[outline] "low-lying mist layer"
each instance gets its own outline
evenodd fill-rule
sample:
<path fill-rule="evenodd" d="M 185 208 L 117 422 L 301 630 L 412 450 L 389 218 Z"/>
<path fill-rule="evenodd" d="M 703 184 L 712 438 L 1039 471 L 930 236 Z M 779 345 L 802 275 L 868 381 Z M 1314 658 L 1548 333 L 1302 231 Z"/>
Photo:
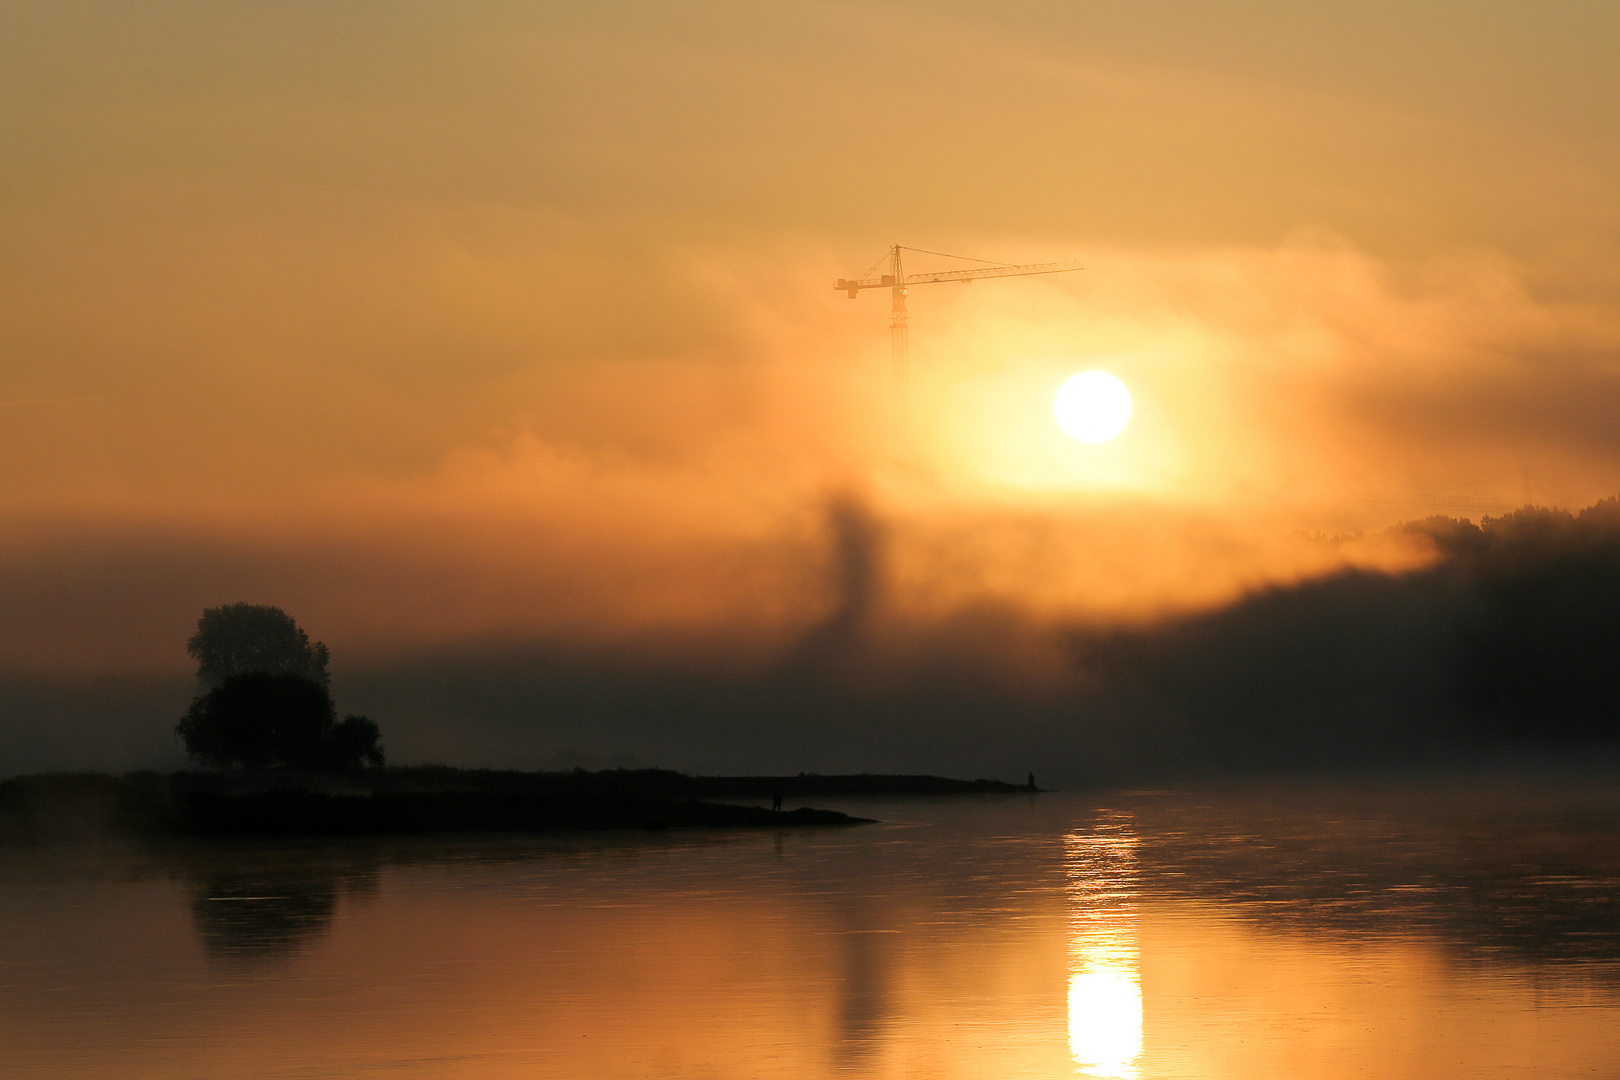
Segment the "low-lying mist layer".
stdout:
<path fill-rule="evenodd" d="M 1432 546 L 1432 564 L 1398 572 L 1351 568 L 1291 585 L 1267 587 L 1227 606 L 1130 627 L 1034 619 L 1014 608 L 989 604 L 930 622 L 909 621 L 884 605 L 880 531 L 853 506 L 836 511 L 844 565 L 842 601 L 787 649 L 754 664 L 727 664 L 631 647 L 606 652 L 539 645 L 440 653 L 370 670 L 355 685 L 387 700 L 376 709 L 425 718 L 410 734 L 427 754 L 526 754 L 529 765 L 657 761 L 708 769 L 916 769 L 1015 776 L 1029 768 L 1067 781 L 1141 779 L 1220 770 L 1423 763 L 1503 749 L 1620 738 L 1620 504 L 1611 498 L 1578 514 L 1528 508 L 1478 525 L 1438 517 L 1391 530 L 1392 537 Z M 432 733 L 426 716 L 457 718 Z"/>
<path fill-rule="evenodd" d="M 1567 746 L 1620 738 L 1620 499 L 1607 499 L 1577 514 L 1529 507 L 1479 525 L 1440 516 L 1392 528 L 1383 542 L 1430 552 L 1427 563 L 1398 571 L 1351 567 L 1291 584 L 1266 587 L 1224 606 L 1131 624 L 1042 617 L 1003 602 L 960 607 L 948 616 L 921 618 L 895 603 L 885 524 L 859 501 L 835 501 L 826 521 L 834 539 L 827 602 L 817 620 L 794 633 L 756 642 L 721 633 L 594 640 L 572 637 L 491 638 L 376 660 L 334 661 L 337 698 L 380 719 L 392 759 L 539 768 L 657 764 L 710 772 L 884 771 L 1038 777 L 1064 783 L 1163 779 L 1228 770 L 1421 764 L 1524 748 Z M 184 682 L 122 678 L 89 686 L 12 678 L 4 688 L 25 730 L 43 731 L 50 700 L 75 711 L 57 739 L 105 728 L 103 764 L 162 758 L 163 696 L 184 700 Z M 51 737 L 36 734 L 35 761 L 54 764 L 50 750 Z"/>

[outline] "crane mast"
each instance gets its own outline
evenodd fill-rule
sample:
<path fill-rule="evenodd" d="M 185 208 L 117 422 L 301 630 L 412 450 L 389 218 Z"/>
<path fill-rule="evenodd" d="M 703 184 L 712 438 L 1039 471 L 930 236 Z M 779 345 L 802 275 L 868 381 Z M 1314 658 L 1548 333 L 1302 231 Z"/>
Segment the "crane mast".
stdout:
<path fill-rule="evenodd" d="M 890 277 L 893 284 L 891 290 L 892 297 L 890 321 L 893 377 L 897 387 L 902 388 L 906 385 L 909 373 L 909 336 L 906 303 L 907 290 L 905 286 L 902 266 L 901 247 L 894 244 L 891 254 L 892 273 Z M 850 291 L 850 299 L 855 298 L 859 294 L 858 289 Z"/>
<path fill-rule="evenodd" d="M 834 290 L 845 292 L 852 301 L 864 289 L 887 288 L 891 291 L 891 318 L 890 322 L 893 376 L 897 392 L 903 392 L 908 376 L 909 360 L 908 319 L 906 296 L 910 285 L 952 281 L 967 282 L 987 278 L 1048 274 L 1084 269 L 1077 261 L 1019 265 L 988 263 L 981 267 L 908 276 L 904 273 L 902 252 L 908 250 L 929 254 L 941 254 L 891 245 L 887 258 L 890 272 L 879 276 L 836 280 Z"/>

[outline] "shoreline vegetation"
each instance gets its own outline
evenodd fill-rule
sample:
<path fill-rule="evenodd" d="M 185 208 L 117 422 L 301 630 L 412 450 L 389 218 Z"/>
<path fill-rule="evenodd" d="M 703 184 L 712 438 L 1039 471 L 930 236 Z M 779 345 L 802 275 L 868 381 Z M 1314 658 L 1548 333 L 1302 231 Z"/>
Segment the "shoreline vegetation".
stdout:
<path fill-rule="evenodd" d="M 689 828 L 758 829 L 865 824 L 874 820 L 807 806 L 778 810 L 748 802 L 828 797 L 941 796 L 1031 793 L 1042 789 L 990 780 L 968 781 L 921 775 L 693 776 L 661 769 L 553 772 L 521 772 L 422 766 L 369 769 L 330 773 L 288 770 L 107 774 L 46 774 L 16 777 L 0 783 L 0 843 L 74 842 L 99 839 L 368 836 L 444 833 L 514 833 Z"/>

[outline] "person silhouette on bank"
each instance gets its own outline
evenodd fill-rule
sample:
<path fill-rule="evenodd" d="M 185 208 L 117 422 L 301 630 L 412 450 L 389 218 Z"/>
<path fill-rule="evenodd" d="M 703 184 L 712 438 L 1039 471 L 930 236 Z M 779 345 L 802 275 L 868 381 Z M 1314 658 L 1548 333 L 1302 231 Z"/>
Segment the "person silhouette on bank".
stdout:
<path fill-rule="evenodd" d="M 1036 784 L 1033 772 L 1028 773 L 1027 786 L 1030 791 L 1036 791 Z"/>
<path fill-rule="evenodd" d="M 781 812 L 782 809 L 783 797 L 782 791 L 777 791 L 773 792 L 773 804 L 772 808 L 774 812 Z"/>

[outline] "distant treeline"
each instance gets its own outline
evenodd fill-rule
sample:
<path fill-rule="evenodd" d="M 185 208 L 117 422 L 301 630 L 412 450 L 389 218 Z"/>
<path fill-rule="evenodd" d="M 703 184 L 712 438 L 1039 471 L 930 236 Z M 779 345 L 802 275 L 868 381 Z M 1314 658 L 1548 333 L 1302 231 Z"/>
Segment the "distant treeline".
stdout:
<path fill-rule="evenodd" d="M 1073 641 L 1078 663 L 1088 677 L 1088 701 L 1112 714 L 1137 753 L 1181 766 L 1250 767 L 1419 759 L 1464 750 L 1531 744 L 1557 745 L 1620 739 L 1620 499 L 1610 497 L 1578 513 L 1529 507 L 1479 524 L 1437 516 L 1396 527 L 1432 542 L 1439 557 L 1425 569 L 1395 575 L 1357 570 L 1257 593 L 1225 609 L 1138 630 L 1076 632 Z"/>
<path fill-rule="evenodd" d="M 1486 519 L 1483 526 L 1436 517 L 1407 526 L 1432 538 L 1444 558 L 1436 567 L 1415 579 L 1456 594 L 1459 646 L 1450 689 L 1476 729 L 1488 733 L 1558 739 L 1620 738 L 1620 498 L 1609 498 L 1576 514 L 1528 508 L 1499 519 Z"/>

